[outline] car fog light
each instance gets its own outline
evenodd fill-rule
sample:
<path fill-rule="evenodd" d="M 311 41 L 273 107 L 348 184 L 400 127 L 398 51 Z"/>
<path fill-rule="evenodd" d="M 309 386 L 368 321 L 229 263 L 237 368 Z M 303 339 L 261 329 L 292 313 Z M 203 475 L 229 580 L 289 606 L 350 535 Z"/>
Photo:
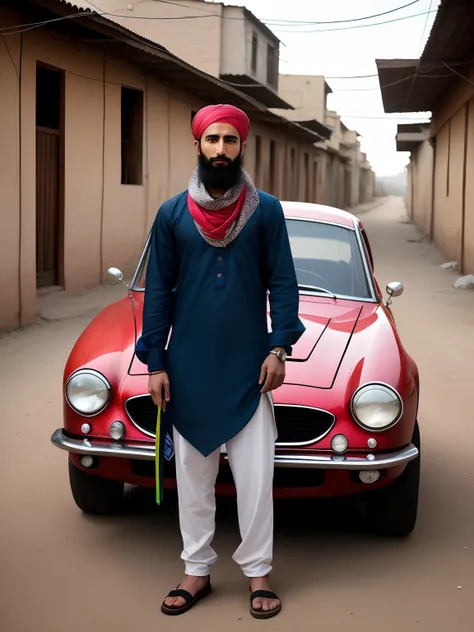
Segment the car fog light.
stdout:
<path fill-rule="evenodd" d="M 82 466 L 86 468 L 89 468 L 93 466 L 94 460 L 92 456 L 88 455 L 86 456 L 82 456 L 80 460 Z"/>
<path fill-rule="evenodd" d="M 375 448 L 377 445 L 377 440 L 374 438 L 369 438 L 368 442 L 368 447 L 371 448 Z"/>
<path fill-rule="evenodd" d="M 368 471 L 360 471 L 359 473 L 359 477 L 361 481 L 365 484 L 372 484 L 376 482 L 380 479 L 380 472 L 377 470 L 370 470 Z"/>
<path fill-rule="evenodd" d="M 81 430 L 83 434 L 89 434 L 91 430 L 91 428 L 90 424 L 86 423 L 85 423 L 81 426 Z"/>
<path fill-rule="evenodd" d="M 124 424 L 120 421 L 114 421 L 110 426 L 109 430 L 110 434 L 110 435 L 114 440 L 118 440 L 122 439 L 125 433 L 125 428 Z"/>
<path fill-rule="evenodd" d="M 339 434 L 333 437 L 331 441 L 331 446 L 334 452 L 341 454 L 345 452 L 348 446 L 348 441 L 345 435 Z"/>

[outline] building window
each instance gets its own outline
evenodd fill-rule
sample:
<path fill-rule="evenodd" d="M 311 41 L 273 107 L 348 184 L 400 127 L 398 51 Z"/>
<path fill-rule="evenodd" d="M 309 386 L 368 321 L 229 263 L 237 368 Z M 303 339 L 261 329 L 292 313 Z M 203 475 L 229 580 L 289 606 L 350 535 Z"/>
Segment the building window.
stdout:
<path fill-rule="evenodd" d="M 122 87 L 121 99 L 121 182 L 125 185 L 141 185 L 143 177 L 143 92 L 138 90 L 126 88 Z"/>
<path fill-rule="evenodd" d="M 251 70 L 254 75 L 257 71 L 257 67 L 258 49 L 258 39 L 257 34 L 253 31 L 252 40 L 251 65 Z"/>
<path fill-rule="evenodd" d="M 54 130 L 60 130 L 61 118 L 60 113 L 61 109 L 61 96 L 62 74 L 59 72 L 41 66 L 37 66 L 36 85 L 36 126 L 39 127 Z"/>
<path fill-rule="evenodd" d="M 276 47 L 268 43 L 267 50 L 267 83 L 273 87 L 276 88 L 278 84 L 278 51 Z"/>
<path fill-rule="evenodd" d="M 270 167 L 270 193 L 276 196 L 276 183 L 277 179 L 276 174 L 276 142 L 272 140 L 270 142 L 269 169 Z"/>
<path fill-rule="evenodd" d="M 262 152 L 262 146 L 261 137 L 257 135 L 255 138 L 255 183 L 257 187 L 261 186 L 261 174 Z"/>

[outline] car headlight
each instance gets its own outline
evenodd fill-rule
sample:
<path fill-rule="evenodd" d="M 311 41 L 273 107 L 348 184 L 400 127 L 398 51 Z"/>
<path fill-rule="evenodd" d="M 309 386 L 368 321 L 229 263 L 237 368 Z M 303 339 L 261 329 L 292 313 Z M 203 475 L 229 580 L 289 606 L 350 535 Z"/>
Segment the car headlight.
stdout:
<path fill-rule="evenodd" d="M 351 411 L 354 418 L 362 428 L 372 431 L 384 431 L 396 424 L 402 416 L 403 410 L 403 404 L 400 396 L 395 390 L 387 385 L 374 383 L 362 386 L 353 395 L 351 402 Z"/>
<path fill-rule="evenodd" d="M 69 404 L 75 411 L 84 416 L 93 416 L 99 414 L 108 404 L 110 397 L 110 385 L 104 376 L 98 372 L 90 369 L 76 371 L 67 382 L 65 390 L 66 399 Z"/>

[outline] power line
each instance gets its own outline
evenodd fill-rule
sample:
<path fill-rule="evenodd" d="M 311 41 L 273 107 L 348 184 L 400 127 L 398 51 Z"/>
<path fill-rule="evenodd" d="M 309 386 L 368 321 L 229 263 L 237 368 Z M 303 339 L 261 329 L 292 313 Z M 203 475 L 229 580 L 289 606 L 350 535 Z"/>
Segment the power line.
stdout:
<path fill-rule="evenodd" d="M 107 12 L 89 11 L 85 10 L 82 12 L 48 20 L 22 25 L 18 25 L 7 27 L 0 29 L 0 33 L 7 35 L 19 34 L 30 30 L 69 19 L 75 19 L 83 17 L 109 17 L 136 20 L 167 21 L 196 20 L 214 17 L 221 19 L 244 21 L 244 18 L 229 16 L 223 16 L 205 11 L 205 15 L 173 16 L 144 16 L 119 14 L 111 12 Z M 392 20 L 370 24 L 360 24 L 347 27 L 331 29 L 315 29 L 307 31 L 295 30 L 280 30 L 276 25 L 275 30 L 282 32 L 299 33 L 329 32 L 382 25 L 427 14 L 421 13 L 402 17 Z M 156 0 L 162 3 L 185 7 L 186 6 L 167 0 Z M 314 24 L 318 24 L 313 22 L 301 22 L 301 26 Z M 359 18 L 356 20 L 368 19 L 373 16 L 368 16 L 365 18 Z M 340 22 L 352 22 L 354 19 Z M 266 25 L 266 21 L 261 22 Z M 321 22 L 320 24 L 325 24 L 325 22 Z"/>
<path fill-rule="evenodd" d="M 369 24 L 359 24 L 345 27 L 328 29 L 297 30 L 290 30 L 280 29 L 276 26 L 274 30 L 283 33 L 303 34 L 312 33 L 323 33 L 349 30 L 383 25 L 397 22 L 409 19 L 426 15 L 430 13 L 436 12 L 436 10 L 431 10 L 429 11 L 416 14 L 412 14 L 405 16 L 386 21 Z"/>
<path fill-rule="evenodd" d="M 433 0 L 430 0 L 429 8 L 427 13 L 425 22 L 422 34 L 420 41 L 418 52 L 418 57 L 420 61 L 421 58 L 421 49 L 425 33 L 426 30 L 429 17 L 429 12 L 431 11 Z"/>
<path fill-rule="evenodd" d="M 2 35 L 1 37 L 4 43 L 4 45 L 14 68 L 18 79 L 20 79 L 20 74 L 7 43 L 4 36 Z"/>
<path fill-rule="evenodd" d="M 418 75 L 414 74 L 409 76 L 384 85 L 370 88 L 341 89 L 337 89 L 336 92 L 347 92 L 370 91 L 376 91 L 390 87 L 411 80 Z M 240 84 L 236 83 L 226 82 L 230 85 L 237 86 L 244 88 L 258 88 L 262 86 L 258 83 L 252 84 Z M 451 77 L 453 75 L 420 75 L 424 78 L 434 79 L 447 78 Z"/>
<path fill-rule="evenodd" d="M 290 25 L 295 24 L 321 25 L 330 24 L 348 23 L 361 21 L 384 16 L 401 10 L 418 3 L 421 0 L 412 0 L 411 2 L 394 8 L 385 12 L 371 15 L 341 20 L 325 21 L 298 21 L 281 19 L 263 18 L 260 21 L 266 24 L 281 23 Z M 210 16 L 222 17 L 226 19 L 241 20 L 244 18 L 242 18 L 227 16 L 221 16 L 207 9 L 196 7 L 192 8 Z M 176 6 L 188 9 L 191 7 L 172 0 L 154 0 L 158 3 Z M 138 1 L 137 5 L 141 3 Z"/>
<path fill-rule="evenodd" d="M 346 80 L 357 79 L 374 78 L 379 77 L 378 72 L 373 74 L 361 75 L 335 76 L 321 75 L 314 75 L 324 77 L 324 79 L 329 80 Z M 420 71 L 422 77 L 430 77 L 424 74 L 443 67 L 444 62 L 436 62 L 430 67 L 426 66 L 424 70 Z M 471 60 L 449 62 L 453 66 L 470 65 L 474 63 L 474 59 L 469 59 Z"/>
<path fill-rule="evenodd" d="M 361 17 L 342 20 L 324 21 L 308 21 L 278 20 L 262 20 L 268 23 L 280 23 L 291 24 L 300 25 L 298 24 L 318 25 L 335 24 L 357 22 L 384 16 L 398 11 L 418 3 L 420 0 L 415 0 L 409 3 L 381 13 Z"/>
<path fill-rule="evenodd" d="M 450 70 L 461 78 L 463 79 L 471 85 L 474 86 L 474 82 L 472 81 L 468 78 L 463 75 L 452 68 L 451 67 L 451 66 L 444 62 L 442 62 L 444 66 L 445 66 Z"/>
<path fill-rule="evenodd" d="M 413 78 L 410 86 L 406 94 L 404 105 L 403 109 L 405 109 L 411 95 L 415 82 L 416 77 L 419 71 L 421 60 L 420 54 L 423 41 L 428 21 L 429 16 L 429 12 L 428 12 L 426 17 L 424 26 L 420 40 L 419 46 L 418 61 L 416 67 L 415 74 Z M 430 12 L 431 10 L 433 0 L 430 0 L 429 9 Z"/>
<path fill-rule="evenodd" d="M 346 79 L 356 79 L 369 78 L 378 77 L 377 73 L 373 74 L 363 75 L 341 76 L 325 76 L 324 75 L 325 79 L 333 80 Z"/>
<path fill-rule="evenodd" d="M 69 19 L 72 19 L 85 16 L 89 17 L 94 14 L 88 12 L 86 13 L 82 12 L 80 13 L 72 14 L 70 15 L 43 21 L 31 23 L 17 25 L 6 27 L 0 29 L 0 33 L 4 33 L 6 35 L 22 33 L 32 29 Z M 21 29 L 16 31 L 13 29 Z"/>
<path fill-rule="evenodd" d="M 375 116 L 374 115 L 370 116 L 359 115 L 344 114 L 338 114 L 342 118 L 352 118 L 372 120 L 398 121 L 415 122 L 427 122 L 426 118 L 416 118 L 412 117 L 408 118 L 400 117 Z"/>
<path fill-rule="evenodd" d="M 340 89 L 336 92 L 355 92 L 372 91 L 376 91 L 384 89 L 410 80 L 418 76 L 424 79 L 435 79 L 448 78 L 453 75 L 422 75 L 414 74 L 409 76 L 393 82 L 383 85 L 371 88 Z"/>

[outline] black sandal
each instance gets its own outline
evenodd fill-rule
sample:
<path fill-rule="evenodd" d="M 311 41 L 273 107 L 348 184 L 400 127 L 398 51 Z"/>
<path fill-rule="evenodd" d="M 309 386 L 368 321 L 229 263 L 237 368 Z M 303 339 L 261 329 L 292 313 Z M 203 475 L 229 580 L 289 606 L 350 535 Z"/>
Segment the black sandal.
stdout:
<path fill-rule="evenodd" d="M 257 610 L 253 608 L 253 601 L 257 598 L 269 599 L 276 600 L 280 601 L 279 597 L 272 591 L 262 590 L 257 590 L 252 592 L 250 596 L 250 613 L 254 618 L 259 619 L 268 619 L 273 617 L 277 615 L 281 610 L 281 603 L 275 608 L 271 610 L 265 611 L 262 609 Z"/>
<path fill-rule="evenodd" d="M 182 614 L 189 610 L 201 600 L 207 596 L 213 591 L 209 577 L 206 585 L 193 597 L 188 591 L 178 588 L 170 592 L 162 603 L 161 610 L 164 614 L 173 616 Z M 168 597 L 182 597 L 187 602 L 182 606 L 168 606 L 165 602 Z"/>

